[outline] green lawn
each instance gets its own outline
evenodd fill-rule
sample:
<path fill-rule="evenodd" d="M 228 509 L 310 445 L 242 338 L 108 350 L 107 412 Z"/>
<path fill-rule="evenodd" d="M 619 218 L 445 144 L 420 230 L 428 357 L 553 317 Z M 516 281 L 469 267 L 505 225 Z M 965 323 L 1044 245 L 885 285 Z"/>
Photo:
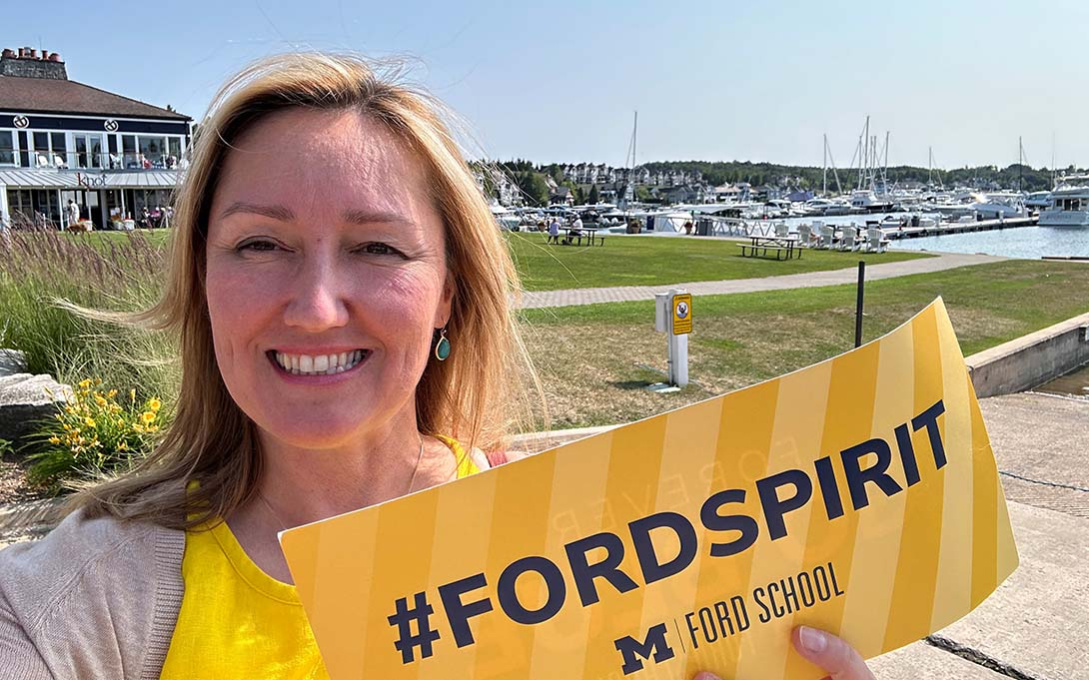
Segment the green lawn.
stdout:
<path fill-rule="evenodd" d="M 864 254 L 805 250 L 803 258 L 781 261 L 739 256 L 738 241 L 715 238 L 672 238 L 645 236 L 611 235 L 604 246 L 586 247 L 547 245 L 545 233 L 510 232 L 508 238 L 512 255 L 526 290 L 539 291 L 581 288 L 658 285 L 686 282 L 754 278 L 854 267 L 860 259 L 870 263 L 894 262 L 930 256 L 915 252 L 889 252 L 882 254 Z"/>
<path fill-rule="evenodd" d="M 693 300 L 694 329 L 689 341 L 691 380 L 697 383 L 674 395 L 656 395 L 643 389 L 648 383 L 661 381 L 666 370 L 665 337 L 653 331 L 653 301 L 522 311 L 527 341 L 547 391 L 554 428 L 630 421 L 783 374 L 842 353 L 853 346 L 855 290 L 853 285 L 756 293 L 699 297 Z M 871 340 L 895 328 L 940 295 L 944 299 L 966 356 L 1085 312 L 1089 311 L 1089 265 L 1030 261 L 1009 261 L 871 282 L 866 288 L 864 339 Z"/>
<path fill-rule="evenodd" d="M 131 235 L 137 235 L 147 238 L 153 246 L 165 246 L 173 230 L 169 229 L 157 229 L 153 230 L 143 229 L 138 229 L 132 232 L 122 231 L 96 231 L 88 233 L 73 233 L 65 232 L 65 236 L 81 242 L 85 242 L 96 247 L 104 247 L 110 243 L 120 244 L 127 243 Z"/>

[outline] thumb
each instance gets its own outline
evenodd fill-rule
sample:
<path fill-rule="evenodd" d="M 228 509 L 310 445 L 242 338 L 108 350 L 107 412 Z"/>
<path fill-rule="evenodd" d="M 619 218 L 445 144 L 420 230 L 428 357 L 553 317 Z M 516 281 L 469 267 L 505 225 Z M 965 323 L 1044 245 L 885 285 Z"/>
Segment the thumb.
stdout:
<path fill-rule="evenodd" d="M 857 651 L 839 637 L 817 629 L 805 626 L 799 626 L 793 630 L 792 639 L 795 648 L 802 656 L 828 673 L 831 680 L 874 680 L 874 677 Z"/>
<path fill-rule="evenodd" d="M 722 680 L 717 676 L 708 672 L 701 672 L 694 676 L 693 680 Z"/>

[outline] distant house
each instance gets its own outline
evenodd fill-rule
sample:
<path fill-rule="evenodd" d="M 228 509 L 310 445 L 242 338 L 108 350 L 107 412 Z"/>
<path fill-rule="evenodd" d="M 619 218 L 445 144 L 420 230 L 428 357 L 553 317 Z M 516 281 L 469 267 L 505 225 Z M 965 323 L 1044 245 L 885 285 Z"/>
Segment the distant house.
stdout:
<path fill-rule="evenodd" d="M 572 206 L 575 202 L 573 193 L 569 187 L 561 186 L 551 193 L 549 199 L 549 205 L 559 205 Z"/>
<path fill-rule="evenodd" d="M 661 191 L 661 195 L 670 203 L 688 203 L 697 202 L 700 197 L 700 193 L 698 189 L 690 186 L 675 186 Z"/>

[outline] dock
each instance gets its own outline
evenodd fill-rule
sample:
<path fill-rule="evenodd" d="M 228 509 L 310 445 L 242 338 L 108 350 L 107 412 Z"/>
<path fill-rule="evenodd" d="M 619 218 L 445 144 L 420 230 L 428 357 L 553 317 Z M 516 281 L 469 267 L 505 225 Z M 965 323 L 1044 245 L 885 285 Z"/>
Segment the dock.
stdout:
<path fill-rule="evenodd" d="M 1037 225 L 1038 217 L 1020 217 L 998 220 L 998 219 L 969 222 L 944 222 L 932 226 L 883 228 L 885 237 L 892 240 L 984 231 L 988 231 L 1033 226 Z"/>

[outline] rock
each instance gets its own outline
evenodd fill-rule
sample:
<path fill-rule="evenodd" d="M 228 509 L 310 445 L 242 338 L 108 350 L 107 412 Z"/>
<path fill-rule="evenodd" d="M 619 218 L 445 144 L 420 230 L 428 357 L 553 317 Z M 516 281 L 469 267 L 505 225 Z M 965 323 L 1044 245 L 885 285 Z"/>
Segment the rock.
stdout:
<path fill-rule="evenodd" d="M 23 373 L 27 370 L 27 364 L 25 354 L 21 351 L 10 349 L 0 349 L 0 377 Z"/>
<path fill-rule="evenodd" d="M 43 374 L 35 375 L 24 373 L 0 376 L 0 439 L 16 442 L 34 431 L 36 421 L 50 417 L 56 413 L 56 403 L 67 401 L 67 395 L 71 394 L 71 388 L 55 381 L 51 376 Z"/>

